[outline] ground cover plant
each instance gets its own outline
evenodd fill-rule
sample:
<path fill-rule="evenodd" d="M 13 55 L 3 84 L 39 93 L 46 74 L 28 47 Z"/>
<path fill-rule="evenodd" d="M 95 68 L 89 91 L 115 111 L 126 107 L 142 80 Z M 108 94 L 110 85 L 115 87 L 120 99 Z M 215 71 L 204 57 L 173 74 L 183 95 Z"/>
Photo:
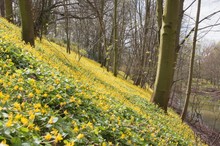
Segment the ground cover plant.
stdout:
<path fill-rule="evenodd" d="M 115 77 L 104 69 L 99 67 L 100 65 L 89 59 L 83 58 L 78 62 L 75 53 L 69 54 L 65 54 L 65 49 L 62 47 L 44 39 L 40 42 L 37 38 L 35 48 L 33 48 L 21 41 L 20 34 L 20 29 L 1 18 L 0 21 L 0 118 L 0 140 L 1 144 L 30 146 L 39 145 L 65 145 L 69 146 L 78 145 L 100 145 L 104 146 L 119 145 L 183 145 L 196 145 L 194 133 L 186 124 L 182 124 L 177 114 L 170 110 L 166 116 L 162 111 L 148 101 L 151 95 L 151 90 L 143 90 L 120 78 Z"/>

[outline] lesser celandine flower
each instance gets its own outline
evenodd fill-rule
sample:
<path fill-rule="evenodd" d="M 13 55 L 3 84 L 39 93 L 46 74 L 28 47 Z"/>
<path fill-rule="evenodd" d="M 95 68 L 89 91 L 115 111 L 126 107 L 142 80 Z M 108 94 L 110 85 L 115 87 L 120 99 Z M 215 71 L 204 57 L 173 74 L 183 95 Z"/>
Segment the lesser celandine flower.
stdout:
<path fill-rule="evenodd" d="M 44 136 L 45 140 L 49 140 L 48 141 L 52 138 L 52 135 L 49 133 L 48 133 Z"/>
<path fill-rule="evenodd" d="M 33 98 L 34 94 L 33 93 L 29 93 L 28 96 L 29 98 Z"/>
<path fill-rule="evenodd" d="M 27 125 L 29 121 L 28 120 L 27 118 L 23 117 L 21 118 L 21 122 L 23 125 Z"/>
<path fill-rule="evenodd" d="M 65 146 L 74 146 L 75 144 L 75 142 L 67 142 L 66 141 Z"/>
<path fill-rule="evenodd" d="M 84 134 L 79 134 L 77 137 L 77 139 L 82 139 L 84 136 Z"/>
<path fill-rule="evenodd" d="M 40 130 L 39 126 L 35 126 L 34 130 L 36 131 L 40 131 Z"/>
<path fill-rule="evenodd" d="M 0 146 L 9 146 L 6 142 L 5 138 L 0 144 Z"/>
<path fill-rule="evenodd" d="M 12 125 L 12 120 L 8 120 L 5 125 L 7 127 L 11 127 Z"/>
<path fill-rule="evenodd" d="M 61 134 L 59 132 L 58 134 L 55 138 L 55 143 L 59 142 L 59 141 L 63 140 L 63 138 Z"/>

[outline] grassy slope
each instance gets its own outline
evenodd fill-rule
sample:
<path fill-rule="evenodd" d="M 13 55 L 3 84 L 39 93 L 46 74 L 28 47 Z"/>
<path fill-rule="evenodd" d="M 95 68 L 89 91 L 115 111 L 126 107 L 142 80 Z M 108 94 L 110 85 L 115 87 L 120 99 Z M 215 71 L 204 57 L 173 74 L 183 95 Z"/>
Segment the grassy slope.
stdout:
<path fill-rule="evenodd" d="M 62 145 L 66 144 L 85 145 L 143 145 L 147 144 L 152 145 L 194 145 L 194 134 L 188 126 L 182 123 L 175 113 L 170 110 L 168 115 L 164 115 L 163 112 L 150 103 L 149 100 L 151 93 L 132 85 L 132 84 L 119 78 L 112 77 L 112 74 L 99 67 L 99 64 L 86 58 L 82 58 L 80 62 L 76 62 L 76 54 L 65 54 L 65 49 L 44 39 L 41 43 L 38 39 L 34 49 L 20 41 L 20 29 L 8 23 L 4 19 L 0 19 L 0 101 L 0 136 L 0 140 L 9 144 L 18 143 L 20 144 L 25 143 L 31 145 L 48 145 L 53 144 Z"/>

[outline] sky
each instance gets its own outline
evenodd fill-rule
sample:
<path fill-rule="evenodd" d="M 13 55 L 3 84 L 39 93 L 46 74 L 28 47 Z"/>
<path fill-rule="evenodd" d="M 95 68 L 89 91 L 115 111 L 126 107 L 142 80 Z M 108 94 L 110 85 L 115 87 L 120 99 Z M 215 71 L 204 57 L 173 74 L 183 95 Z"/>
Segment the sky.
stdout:
<path fill-rule="evenodd" d="M 216 11 L 220 10 L 220 0 L 201 0 L 201 9 L 200 20 L 212 13 Z M 208 40 L 218 42 L 220 41 L 220 25 L 209 29 L 211 28 L 206 29 L 202 31 L 199 31 L 198 36 L 199 40 Z M 197 8 L 198 1 L 197 1 L 186 11 L 186 15 L 184 21 L 185 21 L 184 23 L 190 28 L 191 28 L 196 24 L 192 21 L 191 17 L 192 18 L 195 20 Z M 211 25 L 218 23 L 220 23 L 220 13 L 217 14 L 209 19 L 206 20 L 199 24 L 199 28 Z M 185 8 L 189 6 L 190 2 L 191 4 L 193 0 L 185 0 L 184 8 L 185 6 Z"/>

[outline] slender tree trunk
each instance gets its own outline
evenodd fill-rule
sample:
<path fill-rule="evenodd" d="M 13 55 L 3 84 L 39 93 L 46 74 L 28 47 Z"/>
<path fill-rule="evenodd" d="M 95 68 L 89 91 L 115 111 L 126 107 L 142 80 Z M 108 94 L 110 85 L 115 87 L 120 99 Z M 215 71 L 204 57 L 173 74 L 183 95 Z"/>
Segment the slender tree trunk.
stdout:
<path fill-rule="evenodd" d="M 197 16 L 196 19 L 195 29 L 193 41 L 193 46 L 191 54 L 190 66 L 189 71 L 188 81 L 187 86 L 186 97 L 183 111 L 181 115 L 182 122 L 183 121 L 184 121 L 186 117 L 188 105 L 189 104 L 189 100 L 191 92 L 192 79 L 193 73 L 194 64 L 195 52 L 196 48 L 197 36 L 198 28 L 200 13 L 201 4 L 201 0 L 198 0 Z"/>
<path fill-rule="evenodd" d="M 113 72 L 114 76 L 117 76 L 118 72 L 117 70 L 118 68 L 118 43 L 117 28 L 117 6 L 118 0 L 114 0 L 114 24 L 113 22 L 114 26 L 113 25 L 114 29 L 114 65 Z"/>
<path fill-rule="evenodd" d="M 69 55 L 71 53 L 70 50 L 70 38 L 69 34 L 70 36 L 69 29 L 69 20 L 68 11 L 67 4 L 67 0 L 65 0 L 63 1 L 64 11 L 65 21 L 65 25 L 66 39 L 67 46 L 66 47 L 66 51 Z"/>
<path fill-rule="evenodd" d="M 178 25 L 179 13 L 175 12 L 179 12 L 180 6 L 180 1 L 178 0 L 166 0 L 165 5 L 163 16 L 162 26 L 161 30 L 160 39 L 159 56 L 157 72 L 155 86 L 153 95 L 151 101 L 156 104 L 160 107 L 166 112 L 167 112 L 167 108 L 169 99 L 170 92 L 173 80 L 173 67 L 175 62 L 176 48 L 176 39 L 179 38 L 177 31 L 178 27 Z"/>
<path fill-rule="evenodd" d="M 140 85 L 143 78 L 144 70 L 145 72 L 146 57 L 146 53 L 147 41 L 148 27 L 150 15 L 150 12 L 151 0 L 145 0 L 145 5 L 146 3 L 145 10 L 146 11 L 145 18 L 144 31 L 143 38 L 142 49 L 141 58 L 140 62 L 141 60 L 139 71 L 138 76 L 134 84 L 136 85 Z"/>
<path fill-rule="evenodd" d="M 32 14 L 31 8 L 32 8 L 31 0 L 19 0 L 19 4 L 21 17 L 22 25 L 22 40 L 26 41 L 24 42 L 26 43 L 30 43 L 31 46 L 34 46 L 34 28 Z"/>
<path fill-rule="evenodd" d="M 163 10 L 163 0 L 157 0 L 156 4 L 157 18 L 158 32 L 158 41 L 160 41 L 160 31 L 162 26 L 162 22 Z"/>
<path fill-rule="evenodd" d="M 179 39 L 181 27 L 183 15 L 183 12 L 184 0 L 179 0 L 180 2 L 179 17 L 179 18 L 177 22 L 178 26 L 177 27 L 177 34 L 176 45 L 175 54 L 174 61 L 175 59 L 173 66 L 174 64 L 173 69 L 173 78 L 176 70 L 176 68 L 177 60 L 180 48 L 179 47 Z M 173 89 L 173 93 L 171 97 L 171 101 L 170 104 L 171 102 L 170 106 L 172 106 L 173 100 L 173 96 L 176 94 L 174 93 L 176 89 L 175 85 L 176 86 L 174 82 L 173 86 L 174 85 Z M 178 75 L 178 71 L 177 69 L 177 73 Z"/>
<path fill-rule="evenodd" d="M 9 22 L 13 23 L 13 11 L 12 4 L 12 0 L 5 0 L 5 5 L 6 15 L 5 13 L 6 18 Z"/>
<path fill-rule="evenodd" d="M 5 17 L 5 0 L 1 0 L 0 3 L 1 16 L 4 17 Z"/>

